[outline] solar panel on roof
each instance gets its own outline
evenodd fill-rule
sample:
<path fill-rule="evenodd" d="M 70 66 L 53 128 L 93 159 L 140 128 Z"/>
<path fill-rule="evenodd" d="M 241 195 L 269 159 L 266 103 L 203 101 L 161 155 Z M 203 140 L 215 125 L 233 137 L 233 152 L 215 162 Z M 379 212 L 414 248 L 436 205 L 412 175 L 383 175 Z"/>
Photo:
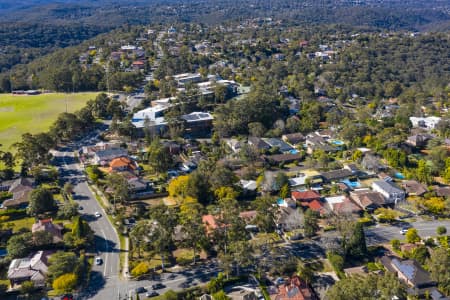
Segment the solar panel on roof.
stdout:
<path fill-rule="evenodd" d="M 394 260 L 394 263 L 403 274 L 410 280 L 411 280 L 414 278 L 415 268 L 413 265 L 403 263 L 397 260 Z"/>
<path fill-rule="evenodd" d="M 200 118 L 196 115 L 187 115 L 183 116 L 184 119 L 188 121 L 191 121 L 199 119 Z"/>
<path fill-rule="evenodd" d="M 209 118 L 209 114 L 203 113 L 202 113 L 198 115 L 202 118 Z"/>

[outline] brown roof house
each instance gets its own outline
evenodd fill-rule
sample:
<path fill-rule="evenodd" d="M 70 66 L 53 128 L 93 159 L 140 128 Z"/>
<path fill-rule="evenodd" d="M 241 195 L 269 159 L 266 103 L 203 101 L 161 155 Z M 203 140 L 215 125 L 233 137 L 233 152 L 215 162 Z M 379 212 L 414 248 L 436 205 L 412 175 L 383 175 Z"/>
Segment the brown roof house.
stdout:
<path fill-rule="evenodd" d="M 414 180 L 405 180 L 407 181 L 403 181 L 401 185 L 404 190 L 405 188 L 405 190 L 408 195 L 415 196 L 420 196 L 424 195 L 427 191 L 427 190 L 426 186 Z"/>
<path fill-rule="evenodd" d="M 34 180 L 29 178 L 25 178 L 21 177 L 21 178 L 11 181 L 9 187 L 8 192 L 12 194 L 12 198 L 4 200 L 2 204 L 4 208 L 10 208 L 23 206 L 27 205 L 29 201 L 28 197 L 32 190 L 33 190 Z"/>
<path fill-rule="evenodd" d="M 430 274 L 422 268 L 418 262 L 414 260 L 402 260 L 396 257 L 390 256 L 385 256 L 381 258 L 381 262 L 386 269 L 391 272 L 395 273 L 401 281 L 405 282 L 409 287 L 408 291 L 407 289 L 408 294 L 421 297 L 427 293 L 436 295 L 440 294 L 436 287 L 437 283 L 431 279 Z M 440 299 L 438 298 L 432 298 L 435 299 Z"/>
<path fill-rule="evenodd" d="M 49 265 L 48 260 L 50 256 L 55 252 L 52 251 L 39 251 L 26 258 L 15 259 L 11 261 L 10 265 L 8 270 L 7 277 L 10 281 L 11 289 L 15 289 L 20 288 L 20 286 L 23 282 L 28 281 L 33 282 L 36 287 L 40 287 L 45 286 L 45 281 L 48 268 Z"/>
<path fill-rule="evenodd" d="M 294 275 L 283 284 L 277 287 L 273 294 L 269 295 L 271 300 L 313 300 L 317 298 L 307 283 L 298 276 Z"/>
<path fill-rule="evenodd" d="M 378 208 L 383 206 L 386 205 L 386 201 L 382 194 L 378 192 L 367 189 L 361 189 L 350 192 L 350 196 L 353 201 L 363 209 L 369 211 L 373 211 Z"/>
<path fill-rule="evenodd" d="M 109 173 L 126 171 L 133 172 L 137 169 L 137 164 L 131 159 L 127 157 L 119 157 L 111 160 L 109 164 L 109 170 L 108 168 Z"/>
<path fill-rule="evenodd" d="M 44 231 L 49 233 L 52 235 L 54 244 L 55 243 L 59 243 L 63 240 L 62 231 L 63 227 L 62 226 L 58 224 L 54 224 L 52 219 L 50 218 L 51 219 L 38 220 L 38 222 L 34 223 L 32 226 L 32 232 L 33 234 L 37 232 Z"/>

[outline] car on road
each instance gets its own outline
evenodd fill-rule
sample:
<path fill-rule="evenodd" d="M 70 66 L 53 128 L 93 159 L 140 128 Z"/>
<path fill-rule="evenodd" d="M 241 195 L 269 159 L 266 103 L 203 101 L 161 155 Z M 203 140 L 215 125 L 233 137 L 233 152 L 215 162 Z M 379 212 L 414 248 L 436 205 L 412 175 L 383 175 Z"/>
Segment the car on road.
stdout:
<path fill-rule="evenodd" d="M 95 257 L 95 263 L 96 265 L 100 265 L 104 262 L 103 261 L 101 257 Z"/>
<path fill-rule="evenodd" d="M 405 235 L 407 233 L 408 229 L 408 228 L 405 227 L 400 230 L 400 234 Z"/>
<path fill-rule="evenodd" d="M 101 217 L 101 214 L 99 212 L 95 212 L 94 216 L 95 214 L 95 218 L 96 216 L 97 218 Z"/>
<path fill-rule="evenodd" d="M 135 293 L 138 294 L 143 293 L 147 291 L 144 287 L 138 287 L 135 289 Z"/>
<path fill-rule="evenodd" d="M 155 291 L 149 291 L 146 293 L 146 297 L 154 297 L 159 296 L 159 293 Z"/>
<path fill-rule="evenodd" d="M 152 289 L 154 290 L 161 289 L 165 288 L 165 285 L 161 283 L 157 283 L 157 284 L 152 285 Z"/>
<path fill-rule="evenodd" d="M 83 207 L 81 206 L 78 207 L 79 210 L 83 210 Z"/>

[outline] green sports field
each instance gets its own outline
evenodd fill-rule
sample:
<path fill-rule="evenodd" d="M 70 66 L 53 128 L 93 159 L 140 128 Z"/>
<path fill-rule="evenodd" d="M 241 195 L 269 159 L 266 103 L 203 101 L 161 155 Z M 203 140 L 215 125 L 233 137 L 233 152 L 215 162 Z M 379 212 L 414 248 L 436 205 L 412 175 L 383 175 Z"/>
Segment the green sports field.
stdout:
<path fill-rule="evenodd" d="M 37 133 L 46 131 L 55 120 L 60 113 L 66 111 L 66 103 L 68 112 L 73 112 L 83 107 L 88 100 L 95 98 L 97 93 L 76 93 L 72 94 L 54 93 L 37 95 L 22 95 L 0 94 L 0 142 L 3 146 L 0 149 L 15 151 L 9 147 L 14 143 L 19 140 L 22 134 L 27 132 L 32 133 Z"/>

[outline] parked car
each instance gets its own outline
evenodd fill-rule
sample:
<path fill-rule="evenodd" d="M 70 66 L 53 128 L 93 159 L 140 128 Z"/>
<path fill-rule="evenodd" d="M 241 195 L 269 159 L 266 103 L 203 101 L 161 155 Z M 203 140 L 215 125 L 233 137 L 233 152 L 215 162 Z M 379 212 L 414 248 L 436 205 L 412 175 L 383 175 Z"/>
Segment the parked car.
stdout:
<path fill-rule="evenodd" d="M 103 261 L 101 257 L 96 257 L 95 259 L 95 263 L 96 265 L 100 265 L 104 262 Z"/>
<path fill-rule="evenodd" d="M 147 291 L 144 287 L 138 287 L 135 289 L 135 293 L 138 294 L 143 293 Z"/>
<path fill-rule="evenodd" d="M 404 228 L 406 227 L 402 228 L 400 231 L 400 234 L 405 235 L 407 233 L 408 229 L 409 228 Z"/>
<path fill-rule="evenodd" d="M 152 289 L 154 290 L 166 288 L 164 287 L 166 286 L 161 283 L 158 283 L 153 285 L 152 284 Z"/>
<path fill-rule="evenodd" d="M 155 291 L 149 291 L 146 293 L 146 297 L 154 297 L 159 296 L 159 293 Z"/>
<path fill-rule="evenodd" d="M 101 217 L 101 214 L 99 212 L 95 212 L 94 216 L 95 214 L 95 218 L 96 216 L 97 218 Z"/>

